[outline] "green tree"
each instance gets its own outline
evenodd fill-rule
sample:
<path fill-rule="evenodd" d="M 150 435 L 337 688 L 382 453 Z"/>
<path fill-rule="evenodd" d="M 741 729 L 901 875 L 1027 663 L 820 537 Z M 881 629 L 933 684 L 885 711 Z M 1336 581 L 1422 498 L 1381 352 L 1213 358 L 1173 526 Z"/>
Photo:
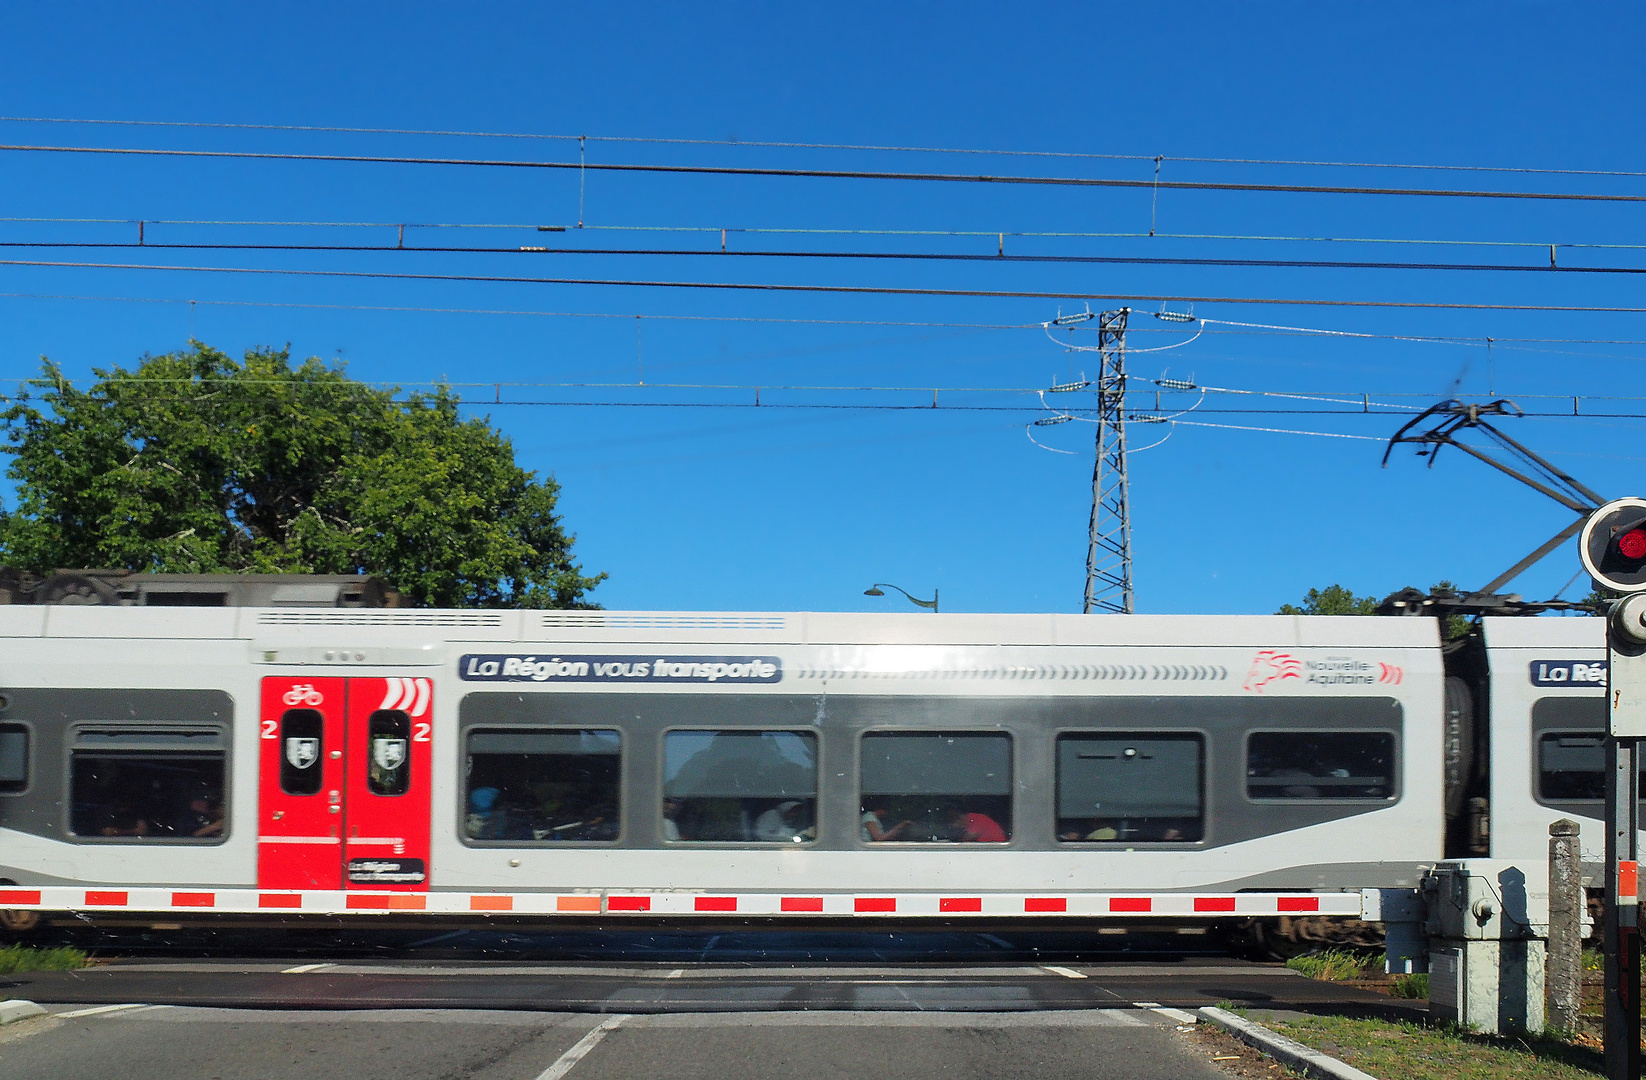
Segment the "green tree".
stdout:
<path fill-rule="evenodd" d="M 50 361 L 0 416 L 12 460 L 6 474 L 18 483 L 16 508 L 0 514 L 0 563 L 41 571 L 59 567 L 110 567 L 151 572 L 371 573 L 384 577 L 414 604 L 459 607 L 593 607 L 583 596 L 607 575 L 586 576 L 572 557 L 572 541 L 554 512 L 559 485 L 516 466 L 511 445 L 486 419 L 462 419 L 456 399 L 445 388 L 401 399 L 346 377 L 343 367 L 312 358 L 294 366 L 287 350 L 248 351 L 241 363 L 197 341 L 188 350 L 145 358 L 134 368 L 95 369 L 96 384 L 80 391 Z"/>
<path fill-rule="evenodd" d="M 1310 589 L 1304 598 L 1302 606 L 1283 604 L 1275 613 L 1283 615 L 1373 615 L 1380 600 L 1369 596 L 1358 597 L 1349 590 L 1336 583 L 1323 589 Z"/>
<path fill-rule="evenodd" d="M 1312 589 L 1306 594 L 1302 605 L 1283 604 L 1275 613 L 1283 615 L 1375 615 L 1381 600 L 1370 596 L 1358 596 L 1339 585 L 1334 584 L 1324 589 Z M 1447 640 L 1466 636 L 1471 626 L 1468 616 L 1454 614 L 1445 617 L 1442 631 Z M 1457 586 L 1449 580 L 1442 580 L 1431 587 L 1429 594 L 1442 596 L 1459 594 Z"/>

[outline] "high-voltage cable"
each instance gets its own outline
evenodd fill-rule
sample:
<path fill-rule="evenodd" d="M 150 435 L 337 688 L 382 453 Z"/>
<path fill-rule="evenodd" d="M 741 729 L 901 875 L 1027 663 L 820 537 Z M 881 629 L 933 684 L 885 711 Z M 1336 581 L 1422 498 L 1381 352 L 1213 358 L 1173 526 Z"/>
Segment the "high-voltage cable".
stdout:
<path fill-rule="evenodd" d="M 1627 203 L 1646 202 L 1646 195 L 1567 192 L 1524 192 L 1471 189 L 1446 189 L 1134 179 L 851 170 L 542 161 L 384 155 L 350 155 L 305 153 L 0 144 L 0 151 L 178 158 L 454 166 L 657 174 L 806 178 L 1164 190 L 1295 193 Z"/>
<path fill-rule="evenodd" d="M 615 279 L 369 271 L 45 261 L 41 260 L 0 260 L 0 266 L 51 268 L 132 270 L 254 275 L 515 284 L 576 285 L 671 289 L 873 295 L 1171 303 L 1199 303 L 1368 308 L 1643 314 L 1646 307 L 1619 306 L 1471 303 L 1427 301 L 1350 300 L 1310 298 L 1239 297 L 1162 294 L 1121 294 L 1109 292 L 1062 292 L 1023 290 L 946 289 L 912 287 Z"/>
<path fill-rule="evenodd" d="M 1583 274 L 1646 274 L 1646 267 L 1596 266 L 1558 266 L 1551 264 L 1454 263 L 1197 257 L 1108 256 L 1091 255 L 856 251 L 699 249 L 583 248 L 536 246 L 466 246 L 442 245 L 245 243 L 117 241 L 0 241 L 0 249 L 197 250 L 377 253 L 466 254 L 535 254 L 646 257 L 689 257 L 980 262 L 986 263 L 1236 267 L 1251 268 L 1355 269 L 1439 271 L 1490 271 Z"/>
<path fill-rule="evenodd" d="M 1412 163 L 1129 154 L 1073 151 L 1049 151 L 948 147 L 727 139 L 719 139 L 455 130 L 240 123 L 0 116 L 0 122 L 220 129 L 264 131 L 492 138 L 590 143 L 597 142 L 745 148 L 802 149 L 859 152 L 884 152 L 1076 159 L 1292 167 L 1318 167 L 1617 177 L 1631 178 L 1646 176 L 1640 171 Z"/>

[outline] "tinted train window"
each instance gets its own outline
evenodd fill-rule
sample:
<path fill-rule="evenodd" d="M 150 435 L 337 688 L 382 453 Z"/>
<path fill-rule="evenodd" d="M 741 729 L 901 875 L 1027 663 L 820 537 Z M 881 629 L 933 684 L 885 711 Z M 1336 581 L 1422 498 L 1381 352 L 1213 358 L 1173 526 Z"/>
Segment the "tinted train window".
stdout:
<path fill-rule="evenodd" d="M 319 793 L 322 783 L 324 747 L 323 740 L 323 720 L 321 714 L 314 710 L 303 709 L 285 711 L 280 724 L 280 742 L 282 755 L 280 766 L 280 786 L 284 793 L 296 795 L 313 795 Z"/>
<path fill-rule="evenodd" d="M 898 732 L 864 734 L 861 743 L 861 792 L 859 836 L 863 842 L 965 842 L 1004 843 L 1010 840 L 1012 824 L 1011 738 L 997 733 L 932 733 Z"/>
<path fill-rule="evenodd" d="M 70 754 L 70 831 L 78 837 L 119 839 L 129 841 L 220 841 L 226 832 L 225 755 L 222 732 L 212 729 L 109 728 L 75 730 Z"/>
<path fill-rule="evenodd" d="M 675 731 L 665 734 L 662 835 L 668 841 L 783 843 L 803 843 L 816 839 L 817 737 L 809 732 L 745 730 Z"/>
<path fill-rule="evenodd" d="M 404 795 L 409 789 L 412 751 L 410 718 L 401 710 L 378 710 L 371 714 L 368 721 L 368 742 L 367 781 L 369 790 L 375 795 L 390 796 Z"/>
<path fill-rule="evenodd" d="M 1195 842 L 1203 838 L 1203 738 L 1197 734 L 1117 733 L 1064 734 L 1057 740 L 1057 772 L 1058 838 L 1064 842 Z"/>
<path fill-rule="evenodd" d="M 471 731 L 467 744 L 464 833 L 469 840 L 533 842 L 610 841 L 618 839 L 621 736 L 617 731 L 601 729 L 504 729 Z"/>
<path fill-rule="evenodd" d="M 1588 732 L 1554 732 L 1542 734 L 1538 743 L 1538 797 L 1547 801 L 1603 801 L 1605 797 L 1605 735 Z M 1646 793 L 1646 763 L 1642 764 L 1639 790 Z"/>
<path fill-rule="evenodd" d="M 1335 731 L 1252 732 L 1247 742 L 1247 794 L 1252 799 L 1388 799 L 1394 794 L 1395 760 L 1395 738 L 1390 733 Z"/>
<path fill-rule="evenodd" d="M 26 788 L 28 779 L 28 730 L 20 725 L 0 724 L 0 793 L 20 792 Z"/>

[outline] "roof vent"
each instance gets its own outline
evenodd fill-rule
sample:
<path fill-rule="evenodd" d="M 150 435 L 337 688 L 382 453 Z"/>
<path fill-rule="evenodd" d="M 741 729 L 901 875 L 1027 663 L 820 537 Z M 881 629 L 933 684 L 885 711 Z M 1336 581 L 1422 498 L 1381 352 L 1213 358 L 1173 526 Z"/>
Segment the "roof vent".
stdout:
<path fill-rule="evenodd" d="M 541 625 L 546 628 L 661 629 L 703 629 L 780 631 L 786 629 L 787 621 L 782 615 L 623 613 L 599 611 L 553 611 L 543 613 Z"/>
<path fill-rule="evenodd" d="M 310 610 L 264 611 L 258 613 L 258 625 L 399 626 L 495 627 L 502 626 L 502 613 L 498 611 L 476 610 L 453 611 L 444 610 L 388 609 L 384 610 Z"/>

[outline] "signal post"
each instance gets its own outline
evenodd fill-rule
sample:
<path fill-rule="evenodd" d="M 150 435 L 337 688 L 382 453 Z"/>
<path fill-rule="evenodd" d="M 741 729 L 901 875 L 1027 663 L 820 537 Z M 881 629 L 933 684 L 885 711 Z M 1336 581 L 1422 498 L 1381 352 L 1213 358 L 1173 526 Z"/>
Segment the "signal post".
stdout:
<path fill-rule="evenodd" d="M 1646 738 L 1646 499 L 1626 498 L 1607 503 L 1592 514 L 1580 534 L 1580 558 L 1597 585 L 1625 595 L 1613 604 L 1607 618 L 1608 679 L 1607 698 L 1606 821 L 1607 895 L 1604 926 L 1605 974 L 1604 1050 L 1607 1080 L 1639 1080 L 1641 1073 L 1640 953 L 1638 888 L 1639 770 L 1640 739 Z"/>

